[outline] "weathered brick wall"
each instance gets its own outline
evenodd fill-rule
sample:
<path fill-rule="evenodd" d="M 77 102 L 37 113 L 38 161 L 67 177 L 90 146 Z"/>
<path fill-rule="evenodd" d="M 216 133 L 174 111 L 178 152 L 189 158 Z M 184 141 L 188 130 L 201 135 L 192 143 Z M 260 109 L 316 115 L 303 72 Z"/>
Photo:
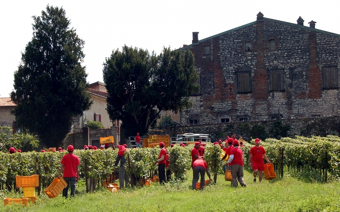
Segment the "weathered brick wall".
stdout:
<path fill-rule="evenodd" d="M 221 123 L 221 118 L 229 118 L 231 122 L 239 121 L 241 117 L 252 121 L 269 120 L 276 116 L 286 119 L 305 117 L 314 117 L 335 116 L 339 115 L 340 94 L 338 89 L 324 90 L 322 86 L 322 71 L 324 67 L 333 66 L 340 70 L 340 35 L 325 32 L 308 27 L 264 18 L 246 25 L 203 40 L 183 48 L 189 48 L 195 55 L 195 66 L 200 76 L 201 91 L 197 96 L 192 97 L 193 107 L 181 113 L 181 125 L 189 124 L 189 120 L 197 117 L 199 124 Z M 237 73 L 241 71 L 250 71 L 252 84 L 250 93 L 237 93 Z M 283 74 L 283 91 L 270 91 L 270 72 L 279 69 Z M 270 50 L 269 43 L 271 39 L 275 40 L 275 50 Z M 249 41 L 252 46 L 252 51 L 245 51 L 245 45 Z M 206 54 L 206 47 L 210 47 L 210 54 Z"/>
<path fill-rule="evenodd" d="M 12 107 L 0 107 L 0 126 L 8 126 L 12 127 L 12 125 L 15 120 L 15 116 L 11 114 L 11 110 L 15 108 Z"/>

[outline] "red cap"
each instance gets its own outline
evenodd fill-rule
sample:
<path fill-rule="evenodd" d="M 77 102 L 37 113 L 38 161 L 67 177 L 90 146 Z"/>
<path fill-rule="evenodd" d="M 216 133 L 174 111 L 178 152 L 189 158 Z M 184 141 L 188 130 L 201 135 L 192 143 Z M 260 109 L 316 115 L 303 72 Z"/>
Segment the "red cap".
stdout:
<path fill-rule="evenodd" d="M 74 149 L 73 145 L 69 145 L 67 149 L 69 152 L 73 152 L 74 150 Z"/>
<path fill-rule="evenodd" d="M 203 143 L 200 145 L 205 146 L 206 146 L 206 143 Z"/>
<path fill-rule="evenodd" d="M 10 153 L 15 153 L 15 148 L 14 147 L 10 147 L 9 150 Z"/>
<path fill-rule="evenodd" d="M 164 147 L 165 144 L 162 142 L 160 142 L 159 145 L 160 147 Z"/>
<path fill-rule="evenodd" d="M 217 142 L 212 143 L 215 145 L 219 145 L 219 143 Z"/>
<path fill-rule="evenodd" d="M 137 135 L 139 135 L 139 132 L 137 132 Z"/>
<path fill-rule="evenodd" d="M 123 144 L 123 145 L 126 149 L 127 145 L 127 144 Z"/>
<path fill-rule="evenodd" d="M 88 146 L 86 145 L 84 145 L 84 149 L 87 150 L 88 148 Z"/>
<path fill-rule="evenodd" d="M 105 148 L 101 147 L 99 148 L 102 150 Z"/>
<path fill-rule="evenodd" d="M 93 146 L 92 148 L 93 150 L 97 150 L 97 146 Z"/>
<path fill-rule="evenodd" d="M 45 152 L 45 150 L 41 150 L 41 152 Z"/>
<path fill-rule="evenodd" d="M 199 140 L 197 141 L 200 143 L 203 141 Z"/>
<path fill-rule="evenodd" d="M 171 147 L 174 147 L 174 144 L 171 144 Z"/>
<path fill-rule="evenodd" d="M 93 146 L 91 145 L 88 146 L 89 149 L 93 149 Z"/>
<path fill-rule="evenodd" d="M 195 142 L 195 146 L 198 145 L 200 145 L 200 142 Z"/>
<path fill-rule="evenodd" d="M 221 143 L 222 143 L 222 140 L 220 138 L 218 142 Z"/>
<path fill-rule="evenodd" d="M 226 141 L 230 144 L 232 144 L 234 140 L 232 138 L 228 138 L 228 141 Z"/>
<path fill-rule="evenodd" d="M 109 144 L 105 144 L 105 148 L 108 148 L 109 146 Z"/>
<path fill-rule="evenodd" d="M 62 150 L 62 147 L 59 147 L 58 150 Z"/>
<path fill-rule="evenodd" d="M 19 149 L 18 148 L 17 152 L 21 153 L 21 150 Z"/>
<path fill-rule="evenodd" d="M 260 143 L 260 139 L 258 138 L 256 138 L 255 141 L 256 145 L 258 143 Z"/>
<path fill-rule="evenodd" d="M 234 139 L 233 144 L 235 146 L 239 146 L 239 143 L 237 139 Z"/>

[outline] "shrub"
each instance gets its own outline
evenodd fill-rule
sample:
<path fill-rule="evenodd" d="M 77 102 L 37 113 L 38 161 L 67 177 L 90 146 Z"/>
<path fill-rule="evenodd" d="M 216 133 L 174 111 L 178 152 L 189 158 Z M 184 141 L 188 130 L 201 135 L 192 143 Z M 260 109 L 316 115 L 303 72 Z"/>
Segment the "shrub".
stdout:
<path fill-rule="evenodd" d="M 93 129 L 103 129 L 104 127 L 101 122 L 97 121 L 89 121 L 86 125 L 88 128 Z"/>

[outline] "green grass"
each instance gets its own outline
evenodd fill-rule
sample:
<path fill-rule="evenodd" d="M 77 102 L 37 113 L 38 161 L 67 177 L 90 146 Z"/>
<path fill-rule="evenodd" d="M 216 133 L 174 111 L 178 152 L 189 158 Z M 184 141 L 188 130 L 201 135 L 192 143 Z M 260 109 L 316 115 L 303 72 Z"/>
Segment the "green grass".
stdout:
<path fill-rule="evenodd" d="M 286 175 L 282 180 L 278 178 L 272 181 L 264 181 L 261 183 L 256 183 L 252 182 L 252 174 L 245 170 L 245 182 L 248 184 L 246 188 L 239 187 L 235 188 L 230 187 L 230 182 L 225 181 L 223 175 L 219 175 L 217 184 L 208 186 L 202 191 L 190 190 L 192 172 L 188 172 L 188 179 L 180 183 L 169 183 L 163 186 L 155 183 L 149 187 L 135 188 L 136 189 L 129 188 L 123 191 L 116 193 L 112 193 L 103 188 L 93 193 L 86 194 L 84 185 L 82 183 L 77 189 L 76 198 L 63 199 L 61 195 L 54 199 L 50 199 L 45 195 L 40 196 L 37 202 L 26 207 L 15 205 L 6 206 L 0 205 L 0 211 L 85 211 L 130 211 L 205 211 L 313 211 L 340 211 L 340 185 L 336 181 L 329 183 L 306 182 Z M 0 197 L 20 197 L 20 194 L 0 192 Z"/>

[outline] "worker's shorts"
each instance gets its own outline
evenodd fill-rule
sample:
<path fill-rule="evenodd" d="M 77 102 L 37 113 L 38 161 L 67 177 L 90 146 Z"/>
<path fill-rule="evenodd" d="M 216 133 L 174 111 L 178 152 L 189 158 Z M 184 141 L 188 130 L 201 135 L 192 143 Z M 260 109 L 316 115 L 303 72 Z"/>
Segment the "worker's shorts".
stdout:
<path fill-rule="evenodd" d="M 262 162 L 263 163 L 258 163 L 254 162 L 256 163 L 253 162 L 252 164 L 252 168 L 253 170 L 264 171 L 264 163 Z"/>

